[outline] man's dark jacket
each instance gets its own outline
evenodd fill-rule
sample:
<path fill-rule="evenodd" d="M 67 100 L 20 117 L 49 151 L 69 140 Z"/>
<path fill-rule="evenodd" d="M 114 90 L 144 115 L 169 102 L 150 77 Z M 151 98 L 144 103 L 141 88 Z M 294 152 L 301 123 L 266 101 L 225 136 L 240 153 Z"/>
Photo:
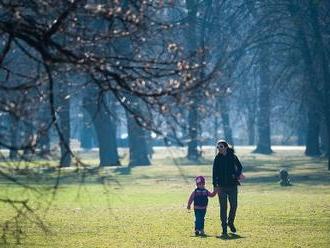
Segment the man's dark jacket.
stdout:
<path fill-rule="evenodd" d="M 228 150 L 227 154 L 225 155 L 218 153 L 215 158 L 213 164 L 213 186 L 226 187 L 231 187 L 239 185 L 238 177 L 241 175 L 242 171 L 242 166 L 236 155 L 231 151 Z"/>

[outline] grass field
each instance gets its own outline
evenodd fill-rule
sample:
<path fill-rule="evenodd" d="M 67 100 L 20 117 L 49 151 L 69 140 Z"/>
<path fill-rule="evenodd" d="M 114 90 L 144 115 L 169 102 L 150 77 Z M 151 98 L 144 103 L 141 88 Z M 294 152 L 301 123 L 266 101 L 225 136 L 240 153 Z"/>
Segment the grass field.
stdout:
<path fill-rule="evenodd" d="M 304 157 L 301 149 L 274 149 L 275 153 L 269 156 L 252 154 L 250 147 L 238 147 L 236 152 L 244 167 L 244 172 L 247 178 L 239 189 L 239 205 L 236 224 L 238 230 L 237 235 L 231 235 L 229 239 L 216 238 L 220 233 L 218 198 L 210 199 L 206 220 L 205 232 L 209 235 L 204 238 L 193 236 L 194 213 L 186 210 L 186 203 L 190 193 L 194 188 L 194 176 L 203 175 L 207 177 L 207 187 L 211 189 L 211 166 L 214 150 L 206 150 L 204 154 L 205 158 L 197 165 L 185 160 L 183 149 L 157 150 L 154 156 L 152 166 L 130 168 L 126 167 L 108 168 L 97 170 L 93 168 L 87 171 L 82 184 L 80 177 L 70 169 L 62 172 L 60 183 L 55 195 L 40 196 L 28 190 L 4 183 L 4 179 L 1 179 L 0 190 L 0 199 L 10 195 L 20 199 L 31 199 L 36 205 L 41 201 L 41 209 L 36 211 L 44 220 L 49 230 L 46 235 L 38 227 L 27 220 L 23 223 L 26 233 L 21 245 L 0 244 L 0 246 L 15 247 L 174 247 L 316 247 L 330 247 L 330 174 L 327 170 L 326 160 L 322 159 Z M 293 187 L 279 187 L 278 172 L 280 168 L 288 168 Z M 14 214 L 11 205 L 0 203 L 0 223 Z M 56 178 L 54 173 L 54 179 L 39 176 L 34 184 L 43 189 L 55 183 Z M 95 165 L 95 153 L 81 155 Z M 46 205 L 49 209 L 43 212 Z M 47 205 L 50 200 L 51 205 Z"/>

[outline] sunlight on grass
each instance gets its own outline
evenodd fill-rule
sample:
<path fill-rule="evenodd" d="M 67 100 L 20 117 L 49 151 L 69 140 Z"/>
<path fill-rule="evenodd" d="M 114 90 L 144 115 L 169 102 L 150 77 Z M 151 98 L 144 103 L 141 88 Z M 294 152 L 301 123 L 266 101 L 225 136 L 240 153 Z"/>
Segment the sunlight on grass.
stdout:
<path fill-rule="evenodd" d="M 29 222 L 25 223 L 27 234 L 22 244 L 15 247 L 213 247 L 327 247 L 330 243 L 330 190 L 329 173 L 326 169 L 326 161 L 322 159 L 313 159 L 302 156 L 304 151 L 298 150 L 291 151 L 279 150 L 269 156 L 250 154 L 251 148 L 237 148 L 237 153 L 245 168 L 244 172 L 247 178 L 239 189 L 239 207 L 237 215 L 237 235 L 228 240 L 216 238 L 220 233 L 218 198 L 210 199 L 205 228 L 208 238 L 193 237 L 193 212 L 188 212 L 185 208 L 187 199 L 194 186 L 194 176 L 205 175 L 207 180 L 207 187 L 211 189 L 211 177 L 212 149 L 205 151 L 207 157 L 197 166 L 184 158 L 184 150 L 174 150 L 155 151 L 152 166 L 129 168 L 125 167 L 103 168 L 87 175 L 84 183 L 80 183 L 79 177 L 71 175 L 68 171 L 56 193 L 48 211 L 43 215 L 51 233 L 46 235 Z M 15 196 L 19 199 L 25 198 L 38 199 L 32 195 L 25 195 L 24 191 L 15 186 L 1 184 L 0 197 L 8 195 Z M 280 168 L 288 168 L 293 187 L 279 187 L 278 172 Z M 0 205 L 0 219 L 4 220 L 14 213 L 7 205 Z M 51 200 L 50 196 L 45 193 L 43 207 L 48 204 L 46 200 Z"/>

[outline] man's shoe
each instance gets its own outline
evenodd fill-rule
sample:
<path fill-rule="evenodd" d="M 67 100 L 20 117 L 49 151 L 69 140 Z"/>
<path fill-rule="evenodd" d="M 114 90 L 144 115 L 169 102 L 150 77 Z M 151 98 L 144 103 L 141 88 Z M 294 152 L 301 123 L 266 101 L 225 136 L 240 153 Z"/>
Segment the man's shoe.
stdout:
<path fill-rule="evenodd" d="M 200 234 L 199 230 L 195 230 L 195 236 L 199 236 Z"/>
<path fill-rule="evenodd" d="M 228 223 L 229 229 L 230 227 L 231 232 L 236 233 L 236 229 L 233 223 Z"/>

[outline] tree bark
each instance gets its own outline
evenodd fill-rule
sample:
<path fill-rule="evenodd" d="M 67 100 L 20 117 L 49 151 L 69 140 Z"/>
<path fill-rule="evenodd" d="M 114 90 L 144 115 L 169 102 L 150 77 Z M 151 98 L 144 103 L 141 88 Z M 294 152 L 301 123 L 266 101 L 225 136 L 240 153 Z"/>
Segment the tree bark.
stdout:
<path fill-rule="evenodd" d="M 38 155 L 43 158 L 48 158 L 51 156 L 50 143 L 50 136 L 49 138 L 50 129 L 49 124 L 51 120 L 50 111 L 48 104 L 44 102 L 41 102 L 41 105 L 38 113 L 38 117 L 37 118 L 40 124 L 38 128 L 37 139 L 37 145 L 39 150 Z"/>
<path fill-rule="evenodd" d="M 305 155 L 308 156 L 318 156 L 321 154 L 320 149 L 319 141 L 320 129 L 320 116 L 318 112 L 317 112 L 313 109 L 309 109 L 308 114 L 308 124 L 307 128 L 306 145 Z"/>
<path fill-rule="evenodd" d="M 138 166 L 149 165 L 151 164 L 148 155 L 148 148 L 146 138 L 146 133 L 144 129 L 140 126 L 138 124 L 134 116 L 126 111 L 127 121 L 128 137 L 129 147 L 129 151 L 130 159 L 129 166 Z"/>
<path fill-rule="evenodd" d="M 302 146 L 306 144 L 305 139 L 306 141 L 306 134 L 307 130 L 306 126 L 306 116 L 305 112 L 306 112 L 304 108 L 304 104 L 303 104 L 299 107 L 298 112 L 298 121 L 296 130 L 297 138 L 297 145 Z"/>
<path fill-rule="evenodd" d="M 259 107 L 257 122 L 257 129 L 258 141 L 256 150 L 254 151 L 255 153 L 270 154 L 272 153 L 271 146 L 270 118 L 271 105 L 270 100 L 270 89 L 271 79 L 269 67 L 269 52 L 267 47 L 263 46 L 261 49 L 260 60 L 260 76 L 258 100 L 258 109 Z"/>
<path fill-rule="evenodd" d="M 88 116 L 88 112 L 84 110 L 82 112 L 82 122 L 80 138 L 81 146 L 82 148 L 87 150 L 92 149 L 93 145 L 93 137 L 94 133 L 93 132 L 92 121 L 90 117 Z"/>
<path fill-rule="evenodd" d="M 321 66 L 322 82 L 322 89 L 323 87 L 322 94 L 322 104 L 323 114 L 325 118 L 326 125 L 326 129 L 328 134 L 327 144 L 328 164 L 328 170 L 330 170 L 330 137 L 329 133 L 330 129 L 330 78 L 329 59 L 327 56 L 328 54 L 324 51 L 327 51 L 329 47 L 327 49 L 324 44 L 321 30 L 319 20 L 319 7 L 320 3 L 317 1 L 309 1 L 309 5 L 311 12 L 311 20 L 313 31 L 315 42 L 316 40 L 315 48 L 318 61 Z"/>
<path fill-rule="evenodd" d="M 250 145 L 254 145 L 255 143 L 255 135 L 256 137 L 255 130 L 255 110 L 249 109 L 248 112 L 247 122 L 248 132 L 248 144 Z"/>
<path fill-rule="evenodd" d="M 198 149 L 198 107 L 196 102 L 194 101 L 190 108 L 189 113 L 188 119 L 189 123 L 189 134 L 188 151 L 187 158 L 190 160 L 198 160 L 198 159 L 200 156 Z"/>
<path fill-rule="evenodd" d="M 217 114 L 215 114 L 214 119 L 214 125 L 213 123 L 214 128 L 213 133 L 215 134 L 213 134 L 215 141 L 214 139 L 214 144 L 216 144 L 218 137 L 218 119 L 219 119 Z M 216 108 L 214 109 L 218 109 L 217 105 L 218 106 L 216 103 Z"/>
<path fill-rule="evenodd" d="M 99 149 L 100 166 L 115 166 L 120 165 L 118 153 L 117 148 L 116 133 L 115 124 L 107 111 L 103 101 L 98 101 L 89 95 L 83 98 L 84 107 L 89 114 L 92 120 L 96 133 L 98 139 Z"/>
<path fill-rule="evenodd" d="M 50 147 L 50 143 L 49 130 L 44 130 L 46 131 L 41 131 L 41 132 L 38 138 L 38 145 L 40 150 L 38 154 L 40 157 L 47 158 L 51 155 Z"/>
<path fill-rule="evenodd" d="M 13 160 L 17 159 L 18 157 L 18 127 L 19 121 L 16 117 L 11 114 L 9 114 L 10 132 L 10 145 L 11 147 L 9 153 L 9 158 Z"/>
<path fill-rule="evenodd" d="M 59 141 L 61 153 L 60 164 L 61 167 L 69 167 L 71 164 L 70 140 L 71 133 L 70 120 L 70 101 L 69 99 L 65 99 L 62 103 L 62 109 L 58 112 L 59 116 L 60 122 L 59 122 L 62 135 L 62 137 L 60 137 L 60 141 Z"/>
<path fill-rule="evenodd" d="M 221 97 L 220 99 L 219 97 L 220 105 L 220 110 L 222 121 L 223 129 L 224 133 L 224 137 L 226 141 L 230 144 L 233 144 L 232 131 L 230 124 L 230 114 L 228 104 L 226 97 Z"/>
<path fill-rule="evenodd" d="M 57 132 L 59 140 L 60 152 L 60 158 L 59 167 L 70 167 L 71 163 L 71 157 L 70 140 L 71 136 L 70 117 L 70 104 L 69 87 L 70 87 L 65 78 L 61 78 L 61 81 L 58 77 L 54 85 L 54 94 L 55 98 L 54 104 L 54 108 L 58 117 L 58 128 Z"/>
<path fill-rule="evenodd" d="M 298 3 L 295 4 L 291 2 L 288 7 L 290 14 L 291 14 L 293 23 L 296 25 L 297 31 L 297 37 L 300 44 L 299 48 L 304 62 L 304 70 L 305 76 L 307 83 L 306 87 L 308 91 L 307 97 L 308 118 L 308 122 L 306 142 L 306 147 L 305 154 L 309 156 L 316 156 L 320 155 L 319 141 L 320 123 L 320 117 L 319 110 L 321 107 L 320 97 L 322 99 L 322 94 L 318 88 L 319 83 L 312 54 L 312 50 L 309 45 L 308 42 L 303 24 L 302 12 Z"/>
<path fill-rule="evenodd" d="M 198 135 L 199 127 L 198 122 L 199 118 L 198 113 L 198 101 L 199 101 L 197 92 L 192 92 L 190 97 L 192 102 L 189 107 L 188 118 L 188 134 L 189 138 L 187 156 L 188 160 L 197 160 L 200 156 L 198 149 Z M 187 22 L 188 26 L 185 33 L 185 37 L 187 50 L 188 53 L 187 56 L 190 56 L 195 53 L 199 45 L 202 46 L 202 42 L 199 42 L 198 41 L 198 34 L 200 34 L 200 41 L 204 38 L 202 32 L 203 27 L 201 27 L 201 33 L 199 33 L 197 22 L 198 2 L 195 0 L 186 0 L 186 7 L 188 12 L 187 15 Z M 201 79 L 201 75 L 194 75 Z M 197 58 L 195 62 L 200 62 Z"/>
<path fill-rule="evenodd" d="M 147 151 L 149 159 L 153 159 L 152 158 L 154 152 L 153 147 L 153 140 L 151 135 L 151 131 L 147 130 L 145 130 L 145 134 L 147 146 Z"/>
<path fill-rule="evenodd" d="M 23 143 L 25 147 L 23 152 L 24 158 L 29 160 L 33 154 L 35 150 L 34 143 L 34 129 L 33 124 L 29 121 L 25 121 L 24 124 L 24 143 Z"/>
<path fill-rule="evenodd" d="M 322 153 L 323 153 L 327 156 L 328 156 L 327 151 L 328 153 L 328 135 L 327 131 L 326 122 L 324 118 L 323 117 L 321 121 L 320 132 L 320 146 Z"/>

